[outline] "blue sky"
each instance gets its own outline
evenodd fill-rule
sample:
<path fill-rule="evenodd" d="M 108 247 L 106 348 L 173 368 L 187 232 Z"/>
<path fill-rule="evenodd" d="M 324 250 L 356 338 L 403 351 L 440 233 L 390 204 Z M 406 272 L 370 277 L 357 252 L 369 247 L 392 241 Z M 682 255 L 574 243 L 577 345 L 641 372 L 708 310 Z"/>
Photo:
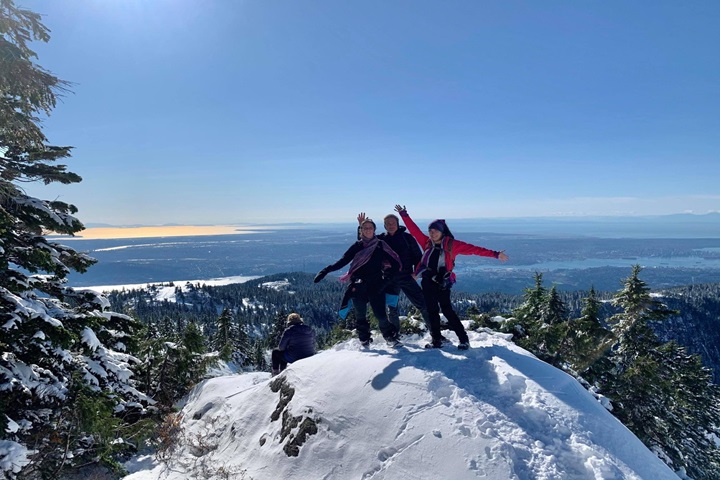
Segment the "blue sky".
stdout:
<path fill-rule="evenodd" d="M 78 217 L 85 223 L 129 224 L 352 221 L 359 210 L 380 218 L 400 202 L 418 217 L 470 218 L 575 215 L 630 215 L 720 211 L 720 28 L 720 1 L 345 1 L 124 0 L 16 1 L 42 15 L 53 36 L 47 45 L 36 45 L 40 65 L 75 85 L 44 125 L 51 143 L 76 146 L 68 165 L 85 180 L 73 186 L 29 186 L 28 192 L 42 198 L 59 198 L 79 207 Z"/>

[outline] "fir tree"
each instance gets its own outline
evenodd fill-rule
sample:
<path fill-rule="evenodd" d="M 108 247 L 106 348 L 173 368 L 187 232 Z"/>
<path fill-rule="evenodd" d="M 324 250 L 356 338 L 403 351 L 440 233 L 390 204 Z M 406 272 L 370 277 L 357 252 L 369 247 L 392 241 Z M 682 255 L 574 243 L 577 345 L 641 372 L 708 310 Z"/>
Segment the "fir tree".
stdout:
<path fill-rule="evenodd" d="M 271 326 L 271 330 L 267 338 L 266 348 L 272 348 L 276 347 L 279 343 L 283 333 L 287 327 L 287 315 L 288 315 L 284 309 L 281 309 L 274 317 L 273 322 Z"/>
<path fill-rule="evenodd" d="M 536 354 L 540 353 L 537 347 L 543 341 L 539 338 L 542 325 L 542 309 L 546 299 L 547 291 L 543 285 L 543 275 L 537 271 L 534 276 L 534 287 L 525 289 L 523 297 L 523 303 L 513 311 L 514 318 L 506 324 L 505 329 L 514 334 L 515 342 L 519 345 Z"/>
<path fill-rule="evenodd" d="M 235 330 L 234 328 L 235 334 L 233 360 L 240 366 L 244 366 L 249 365 L 252 354 L 252 349 L 249 331 L 248 330 L 248 325 L 242 316 L 238 315 L 236 319 Z"/>
<path fill-rule="evenodd" d="M 233 340 L 236 336 L 235 331 L 235 326 L 232 315 L 229 309 L 225 308 L 217 319 L 216 326 L 216 332 L 213 344 L 213 349 L 219 353 L 219 356 L 222 360 L 227 361 L 231 360 L 234 349 Z"/>
<path fill-rule="evenodd" d="M 96 261 L 46 237 L 49 232 L 72 235 L 85 228 L 73 215 L 78 211 L 73 205 L 58 201 L 41 200 L 25 194 L 19 184 L 29 182 L 72 184 L 82 179 L 58 161 L 70 156 L 71 147 L 49 145 L 40 127 L 40 117 L 51 113 L 59 97 L 69 85 L 35 64 L 36 55 L 29 47 L 31 41 L 49 41 L 49 33 L 38 14 L 15 6 L 13 0 L 0 0 L 0 272 L 0 389 L 3 393 L 0 403 L 0 438 L 33 450 L 19 475 L 25 478 L 50 475 L 66 466 L 97 460 L 87 442 L 95 443 L 103 434 L 93 422 L 75 422 L 68 419 L 80 392 L 89 392 L 100 402 L 108 402 L 113 413 L 140 410 L 152 401 L 135 388 L 132 372 L 139 360 L 130 352 L 132 331 L 137 327 L 131 318 L 108 311 L 109 302 L 90 291 L 75 291 L 64 284 L 69 271 L 83 272 Z M 21 427 L 7 429 L 9 419 Z"/>
<path fill-rule="evenodd" d="M 568 317 L 568 309 L 558 294 L 556 286 L 553 286 L 547 294 L 545 298 L 541 298 L 540 311 L 540 321 L 547 325 L 551 325 L 560 324 L 566 322 Z"/>
<path fill-rule="evenodd" d="M 613 413 L 649 447 L 655 451 L 676 470 L 683 466 L 694 479 L 714 479 L 720 465 L 720 451 L 711 439 L 720 424 L 720 399 L 718 387 L 712 383 L 709 371 L 703 368 L 698 358 L 686 354 L 683 348 L 674 343 L 661 344 L 649 324 L 650 321 L 661 321 L 676 313 L 650 294 L 650 288 L 638 277 L 642 267 L 636 265 L 624 283 L 623 289 L 615 295 L 613 303 L 622 310 L 612 317 L 613 330 L 616 340 L 609 357 L 612 367 L 601 379 L 601 388 L 614 403 Z"/>
<path fill-rule="evenodd" d="M 565 367 L 565 355 L 568 349 L 569 324 L 567 323 L 568 309 L 560 297 L 554 285 L 542 300 L 539 311 L 539 327 L 533 336 L 536 340 L 535 352 L 541 358 L 556 366 L 563 368 Z"/>
<path fill-rule="evenodd" d="M 601 303 L 597 298 L 596 290 L 592 286 L 584 300 L 584 305 L 579 318 L 570 320 L 568 336 L 569 342 L 564 354 L 575 372 L 581 375 L 590 367 L 600 361 L 608 350 L 613 338 L 612 333 L 601 324 L 600 317 L 600 309 Z"/>

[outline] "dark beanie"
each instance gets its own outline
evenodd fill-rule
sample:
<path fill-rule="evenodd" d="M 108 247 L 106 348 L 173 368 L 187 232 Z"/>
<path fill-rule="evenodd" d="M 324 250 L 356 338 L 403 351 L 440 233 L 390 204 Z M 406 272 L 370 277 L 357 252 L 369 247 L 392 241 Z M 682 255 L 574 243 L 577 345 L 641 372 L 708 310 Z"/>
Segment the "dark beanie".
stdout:
<path fill-rule="evenodd" d="M 435 229 L 439 231 L 444 234 L 446 233 L 446 225 L 444 220 L 442 219 L 436 219 L 428 225 L 428 230 L 431 229 Z"/>

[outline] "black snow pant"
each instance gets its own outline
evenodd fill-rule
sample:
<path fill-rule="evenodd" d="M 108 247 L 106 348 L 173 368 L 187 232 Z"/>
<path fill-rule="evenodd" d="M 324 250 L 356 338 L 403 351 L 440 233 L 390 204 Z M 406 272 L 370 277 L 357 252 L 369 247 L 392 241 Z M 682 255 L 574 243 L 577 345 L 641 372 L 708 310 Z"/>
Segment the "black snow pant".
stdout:
<path fill-rule="evenodd" d="M 424 298 L 423 292 L 415 279 L 408 273 L 399 273 L 392 278 L 386 287 L 386 293 L 393 295 L 398 295 L 402 291 L 408 299 L 408 301 L 420 311 L 427 328 L 430 330 L 430 321 Z M 388 321 L 395 326 L 399 332 L 400 329 L 400 323 L 398 310 L 397 306 L 388 306 Z"/>
<path fill-rule="evenodd" d="M 367 317 L 367 304 L 369 303 L 378 322 L 383 337 L 387 340 L 395 338 L 399 332 L 397 328 L 389 322 L 386 312 L 385 289 L 383 285 L 378 289 L 373 288 L 369 293 L 366 284 L 362 283 L 353 284 L 352 301 L 359 341 L 363 342 L 371 338 L 370 326 Z"/>
<path fill-rule="evenodd" d="M 448 321 L 449 328 L 455 332 L 461 344 L 469 341 L 468 335 L 458 316 L 452 307 L 450 299 L 450 288 L 444 288 L 439 284 L 427 277 L 423 277 L 421 283 L 423 293 L 430 321 L 430 330 L 433 342 L 440 342 L 442 338 L 440 324 L 440 310 Z"/>
<path fill-rule="evenodd" d="M 277 349 L 273 349 L 271 355 L 272 369 L 275 371 L 280 371 L 284 370 L 287 366 L 287 361 L 285 357 L 285 352 Z"/>

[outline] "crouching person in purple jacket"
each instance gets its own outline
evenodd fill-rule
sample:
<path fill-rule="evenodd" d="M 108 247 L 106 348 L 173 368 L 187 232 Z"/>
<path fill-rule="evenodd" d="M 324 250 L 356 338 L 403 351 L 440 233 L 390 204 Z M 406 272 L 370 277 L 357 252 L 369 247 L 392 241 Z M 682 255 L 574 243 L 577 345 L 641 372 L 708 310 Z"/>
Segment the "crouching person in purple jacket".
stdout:
<path fill-rule="evenodd" d="M 287 364 L 316 354 L 316 340 L 315 333 L 311 327 L 305 324 L 299 314 L 295 313 L 290 313 L 287 318 L 287 327 L 282 336 L 278 347 L 272 351 L 272 375 L 275 376 L 287 367 Z"/>

